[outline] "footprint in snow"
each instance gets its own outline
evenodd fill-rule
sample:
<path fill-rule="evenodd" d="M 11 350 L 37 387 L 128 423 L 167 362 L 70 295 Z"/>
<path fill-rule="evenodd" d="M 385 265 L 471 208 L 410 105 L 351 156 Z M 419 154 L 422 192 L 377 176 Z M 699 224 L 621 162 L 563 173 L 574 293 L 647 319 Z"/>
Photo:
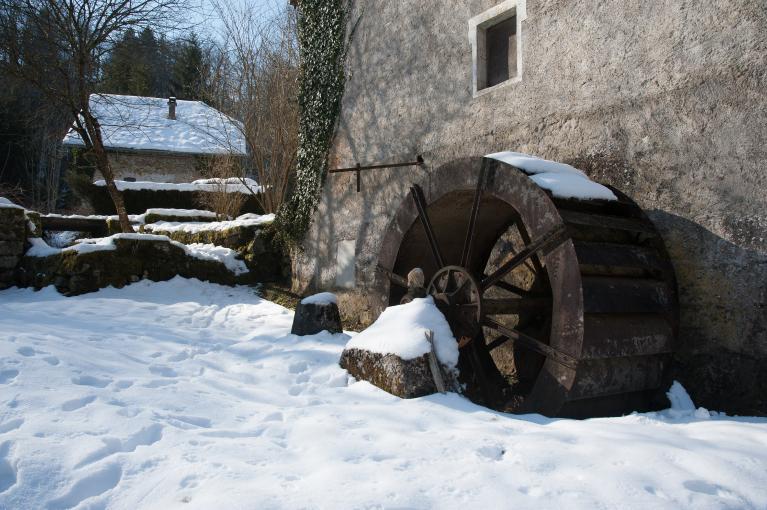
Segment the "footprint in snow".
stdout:
<path fill-rule="evenodd" d="M 115 384 L 116 389 L 121 390 L 129 388 L 134 384 L 134 382 L 130 380 L 118 380 Z"/>
<path fill-rule="evenodd" d="M 178 373 L 173 369 L 167 366 L 161 365 L 150 365 L 149 368 L 150 373 L 164 377 L 172 378 L 173 377 L 177 377 Z"/>
<path fill-rule="evenodd" d="M 19 373 L 19 371 L 15 369 L 8 369 L 0 371 L 0 384 L 7 384 L 17 377 Z"/>
<path fill-rule="evenodd" d="M 54 366 L 58 365 L 61 361 L 55 356 L 45 356 L 47 357 L 42 358 L 43 360 L 49 364 L 49 365 Z"/>
<path fill-rule="evenodd" d="M 89 386 L 99 388 L 104 388 L 112 382 L 112 379 L 108 378 L 100 378 L 88 375 L 80 375 L 72 378 L 72 383 L 78 385 Z"/>
<path fill-rule="evenodd" d="M 283 413 L 278 411 L 270 414 L 264 417 L 262 421 L 266 422 L 271 421 L 280 421 L 278 422 L 284 421 Z"/>
<path fill-rule="evenodd" d="M 308 364 L 304 361 L 299 362 L 293 363 L 289 365 L 289 372 L 293 374 L 298 374 L 304 372 L 308 369 Z"/>
<path fill-rule="evenodd" d="M 91 403 L 96 399 L 96 395 L 92 395 L 70 400 L 63 403 L 61 407 L 62 411 L 70 412 L 81 408 Z"/>
<path fill-rule="evenodd" d="M 173 362 L 177 362 L 186 360 L 190 358 L 190 354 L 186 351 L 182 351 L 180 352 L 172 355 L 167 358 L 168 361 Z"/>
<path fill-rule="evenodd" d="M 502 460 L 506 450 L 499 445 L 487 445 L 481 447 L 477 449 L 477 455 L 485 460 L 498 461 Z"/>
<path fill-rule="evenodd" d="M 178 382 L 174 380 L 152 380 L 143 385 L 143 387 L 152 389 L 157 388 L 174 385 Z"/>
<path fill-rule="evenodd" d="M 24 422 L 24 418 L 17 418 L 8 421 L 4 423 L 0 424 L 0 433 L 6 433 L 18 429 Z"/>
<path fill-rule="evenodd" d="M 13 443 L 9 442 L 4 442 L 0 447 L 0 495 L 16 484 L 17 480 L 17 472 L 16 468 L 8 459 L 9 452 Z"/>
<path fill-rule="evenodd" d="M 129 453 L 133 452 L 140 446 L 149 446 L 159 441 L 162 437 L 163 426 L 159 424 L 153 424 L 140 430 L 131 436 L 123 440 L 113 437 L 102 438 L 104 446 L 88 455 L 75 466 L 75 468 L 80 468 L 98 461 L 117 453 Z"/>
<path fill-rule="evenodd" d="M 74 508 L 87 499 L 101 495 L 117 486 L 122 478 L 122 469 L 119 464 L 114 463 L 109 465 L 86 476 L 78 481 L 70 487 L 67 493 L 58 498 L 48 502 L 47 508 L 51 510 L 58 510 L 64 508 Z"/>
<path fill-rule="evenodd" d="M 212 424 L 211 420 L 204 417 L 177 415 L 169 415 L 167 418 L 169 424 L 182 429 L 188 429 L 192 427 L 207 428 L 211 428 Z"/>
<path fill-rule="evenodd" d="M 183 478 L 179 483 L 180 488 L 186 489 L 193 488 L 197 487 L 198 483 L 198 477 L 195 475 L 190 475 Z"/>
<path fill-rule="evenodd" d="M 28 346 L 24 346 L 17 349 L 17 353 L 23 356 L 27 357 L 31 357 L 38 353 L 34 348 Z"/>

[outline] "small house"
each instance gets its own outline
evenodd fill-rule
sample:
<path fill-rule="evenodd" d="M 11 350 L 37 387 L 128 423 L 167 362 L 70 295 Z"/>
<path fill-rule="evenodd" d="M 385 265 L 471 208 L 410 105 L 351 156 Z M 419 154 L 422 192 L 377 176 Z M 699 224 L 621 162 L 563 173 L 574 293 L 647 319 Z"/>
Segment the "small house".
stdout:
<path fill-rule="evenodd" d="M 90 98 L 91 111 L 100 123 L 104 143 L 109 155 L 111 165 L 116 179 L 130 181 L 146 181 L 176 183 L 191 182 L 201 177 L 201 165 L 208 157 L 228 154 L 243 159 L 247 152 L 242 127 L 239 122 L 201 101 L 178 100 L 174 97 L 162 98 L 106 94 L 92 94 Z M 62 141 L 65 149 L 76 149 L 84 146 L 82 138 L 71 128 Z"/>

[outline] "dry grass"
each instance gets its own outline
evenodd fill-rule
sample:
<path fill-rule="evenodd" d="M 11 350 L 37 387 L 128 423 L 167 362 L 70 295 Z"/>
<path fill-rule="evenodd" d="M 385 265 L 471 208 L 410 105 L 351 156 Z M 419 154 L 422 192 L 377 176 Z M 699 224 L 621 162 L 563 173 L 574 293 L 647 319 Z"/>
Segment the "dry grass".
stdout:
<path fill-rule="evenodd" d="M 205 209 L 215 212 L 220 219 L 224 219 L 237 216 L 247 200 L 247 195 L 230 191 L 233 186 L 239 187 L 239 183 L 227 183 L 226 179 L 234 177 L 240 177 L 241 171 L 238 161 L 231 155 L 212 156 L 207 160 L 202 169 L 203 175 L 207 178 L 215 178 L 223 180 L 216 185 L 213 191 L 201 192 L 197 194 L 197 202 Z"/>

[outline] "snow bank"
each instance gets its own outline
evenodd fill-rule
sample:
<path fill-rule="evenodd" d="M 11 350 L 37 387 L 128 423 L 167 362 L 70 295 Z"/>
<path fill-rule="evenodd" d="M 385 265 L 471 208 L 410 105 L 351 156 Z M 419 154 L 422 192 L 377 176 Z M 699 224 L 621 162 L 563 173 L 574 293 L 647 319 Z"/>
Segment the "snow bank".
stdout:
<path fill-rule="evenodd" d="M 158 235 L 142 233 L 119 233 L 105 238 L 78 239 L 74 245 L 61 249 L 52 247 L 40 238 L 30 238 L 29 241 L 32 246 L 25 254 L 31 257 L 45 257 L 65 252 L 90 253 L 98 251 L 108 251 L 116 249 L 115 240 L 121 239 L 128 240 L 165 241 L 183 250 L 189 256 L 203 260 L 210 260 L 222 263 L 229 271 L 236 275 L 240 275 L 250 271 L 242 260 L 238 258 L 237 252 L 231 249 L 210 244 L 195 243 L 187 245 L 175 241 L 164 235 Z"/>
<path fill-rule="evenodd" d="M 192 209 L 157 208 L 151 208 L 146 210 L 146 212 L 138 217 L 144 217 L 151 214 L 164 216 L 206 218 L 215 218 L 217 217 L 216 213 L 208 210 Z"/>
<path fill-rule="evenodd" d="M 8 199 L 4 197 L 0 197 L 0 208 L 9 208 L 24 209 L 24 208 L 14 203 Z"/>
<path fill-rule="evenodd" d="M 301 304 L 313 304 L 320 305 L 333 304 L 337 304 L 337 298 L 335 294 L 328 292 L 322 292 L 306 297 L 301 300 Z"/>
<path fill-rule="evenodd" d="M 247 186 L 237 179 L 231 180 L 231 182 L 222 183 L 208 182 L 204 182 L 209 180 L 195 181 L 191 183 L 166 183 L 146 181 L 126 181 L 116 180 L 115 185 L 120 191 L 129 190 L 142 190 L 196 192 L 202 191 L 251 194 L 253 192 L 259 192 L 261 189 L 257 183 L 251 179 L 246 179 Z M 94 185 L 102 187 L 106 185 L 105 180 L 95 180 Z"/>
<path fill-rule="evenodd" d="M 580 170 L 567 164 L 546 160 L 538 157 L 516 152 L 499 152 L 487 155 L 485 157 L 497 160 L 523 170 L 539 187 L 551 191 L 553 195 L 560 198 L 595 199 L 615 201 L 617 197 L 609 188 L 590 180 L 586 174 Z"/>
<path fill-rule="evenodd" d="M 168 98 L 159 98 L 106 94 L 92 94 L 89 99 L 91 111 L 100 123 L 105 146 L 111 148 L 165 151 L 198 154 L 224 154 L 229 153 L 245 155 L 247 150 L 241 126 L 239 122 L 200 101 L 177 100 L 175 120 L 168 119 Z M 72 128 L 63 139 L 63 145 L 84 146 L 80 136 Z"/>
<path fill-rule="evenodd" d="M 456 341 L 445 318 L 437 308 L 431 296 L 415 299 L 407 304 L 388 307 L 371 326 L 352 338 L 346 345 L 347 349 L 355 348 L 383 354 L 393 354 L 405 360 L 415 359 L 429 352 L 430 346 L 424 334 L 429 330 L 434 331 L 435 351 L 440 362 L 449 368 L 456 367 L 459 355 Z"/>
<path fill-rule="evenodd" d="M 59 249 L 48 245 L 42 238 L 29 238 L 28 240 L 31 246 L 24 255 L 31 257 L 45 257 L 58 254 L 64 252 L 91 253 L 99 251 L 114 251 L 116 248 L 111 238 L 79 239 L 74 245 Z"/>
<path fill-rule="evenodd" d="M 208 260 L 212 260 L 220 262 L 231 272 L 236 275 L 248 273 L 249 271 L 244 261 L 238 258 L 238 253 L 232 249 L 211 244 L 195 243 L 187 245 L 180 245 L 183 246 L 188 255 L 199 259 Z"/>
<path fill-rule="evenodd" d="M 129 221 L 135 224 L 143 224 L 148 215 L 153 215 L 179 217 L 202 218 L 209 218 L 214 219 L 217 217 L 216 213 L 207 210 L 191 209 L 159 208 L 149 208 L 142 214 L 132 214 L 128 215 Z M 76 219 L 108 220 L 119 221 L 118 215 L 63 215 L 54 213 L 50 213 L 43 216 L 49 218 Z"/>
<path fill-rule="evenodd" d="M 147 231 L 174 232 L 197 233 L 205 231 L 223 231 L 234 228 L 241 227 L 252 227 L 274 222 L 275 214 L 257 215 L 250 213 L 239 217 L 234 220 L 214 222 L 172 222 L 162 221 L 145 225 L 143 230 Z"/>
<path fill-rule="evenodd" d="M 47 243 L 53 248 L 65 248 L 74 244 L 79 236 L 79 232 L 69 231 L 47 231 L 45 236 L 47 239 Z"/>
<path fill-rule="evenodd" d="M 714 415 L 704 421 L 691 417 L 672 419 L 660 412 L 580 421 L 498 413 L 476 405 L 453 393 L 410 400 L 398 399 L 365 382 L 350 383 L 347 373 L 336 364 L 348 337 L 324 333 L 300 338 L 289 334 L 293 313 L 258 297 L 251 288 L 221 286 L 178 278 L 164 283 L 142 281 L 126 287 L 66 298 L 51 289 L 11 289 L 0 292 L 0 508 L 27 510 L 69 508 L 137 509 L 298 508 L 395 508 L 463 510 L 471 508 L 676 510 L 681 509 L 767 509 L 767 419 Z"/>
<path fill-rule="evenodd" d="M 45 257 L 58 254 L 61 252 L 61 249 L 52 247 L 46 243 L 43 239 L 39 238 L 28 238 L 28 242 L 32 245 L 26 252 L 25 255 L 32 257 Z"/>
<path fill-rule="evenodd" d="M 699 419 L 708 419 L 711 415 L 708 410 L 702 407 L 696 409 L 695 405 L 686 390 L 678 381 L 674 381 L 671 387 L 667 393 L 671 406 L 666 412 L 672 419 L 678 419 L 692 417 Z"/>

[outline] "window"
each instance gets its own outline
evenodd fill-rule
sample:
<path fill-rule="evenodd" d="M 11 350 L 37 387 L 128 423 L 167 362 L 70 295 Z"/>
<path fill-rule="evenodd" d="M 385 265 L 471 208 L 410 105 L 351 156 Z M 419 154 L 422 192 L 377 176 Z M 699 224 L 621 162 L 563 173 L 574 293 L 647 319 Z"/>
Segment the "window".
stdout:
<path fill-rule="evenodd" d="M 520 45 L 520 22 L 525 19 L 525 6 L 523 0 L 507 0 L 502 3 L 469 20 L 469 36 L 471 40 L 473 57 L 473 88 L 475 96 L 504 83 L 518 81 L 521 75 L 521 67 L 518 62 Z"/>
<path fill-rule="evenodd" d="M 516 76 L 516 15 L 492 26 L 485 30 L 486 66 L 486 87 L 491 87 Z"/>

